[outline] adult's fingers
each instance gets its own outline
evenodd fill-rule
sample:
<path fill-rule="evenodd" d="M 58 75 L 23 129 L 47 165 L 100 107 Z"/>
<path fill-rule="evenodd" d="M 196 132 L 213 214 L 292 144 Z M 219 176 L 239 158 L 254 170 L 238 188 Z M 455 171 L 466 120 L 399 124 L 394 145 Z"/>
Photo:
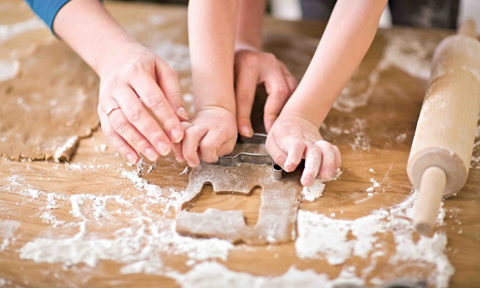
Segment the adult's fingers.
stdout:
<path fill-rule="evenodd" d="M 170 150 L 170 141 L 167 136 L 152 116 L 148 112 L 140 101 L 137 96 L 131 88 L 127 86 L 122 87 L 117 87 L 115 94 L 115 98 L 122 111 L 129 121 L 156 149 L 161 155 L 167 155 Z"/>
<path fill-rule="evenodd" d="M 100 116 L 101 126 L 104 134 L 109 141 L 118 152 L 122 155 L 132 164 L 138 163 L 139 157 L 137 152 L 115 131 L 111 125 L 109 120 L 106 115 L 102 113 Z"/>
<path fill-rule="evenodd" d="M 288 100 L 291 94 L 288 84 L 283 73 L 282 69 L 271 69 L 268 75 L 265 79 L 265 85 L 268 95 L 264 110 L 264 122 L 267 132 L 268 132 L 275 121 L 278 117 L 285 104 Z"/>
<path fill-rule="evenodd" d="M 301 178 L 301 182 L 303 186 L 311 186 L 316 178 L 319 172 L 322 161 L 322 151 L 315 145 L 310 144 L 307 149 L 305 160 L 305 167 Z"/>
<path fill-rule="evenodd" d="M 293 75 L 288 69 L 285 65 L 285 64 L 280 62 L 281 67 L 286 81 L 291 94 L 294 92 L 298 85 L 298 83 L 296 79 Z"/>
<path fill-rule="evenodd" d="M 156 75 L 157 81 L 165 95 L 168 101 L 173 108 L 173 110 L 180 119 L 184 121 L 188 121 L 188 115 L 185 109 L 185 106 L 178 78 L 176 71 L 172 68 L 163 60 L 157 57 L 155 61 L 156 61 Z"/>
<path fill-rule="evenodd" d="M 116 132 L 130 144 L 134 148 L 139 151 L 146 156 L 149 160 L 154 161 L 158 158 L 158 154 L 155 151 L 155 149 L 145 137 L 134 127 L 130 123 L 120 108 L 112 112 L 109 116 L 110 123 Z"/>
<path fill-rule="evenodd" d="M 315 144 L 322 152 L 323 158 L 320 171 L 320 178 L 324 180 L 328 180 L 335 172 L 336 171 L 335 164 L 335 152 L 333 146 L 329 142 L 322 140 L 315 142 Z"/>
<path fill-rule="evenodd" d="M 200 164 L 199 157 L 197 152 L 199 143 L 208 131 L 208 129 L 204 127 L 200 126 L 192 126 L 186 130 L 185 137 L 182 143 L 182 149 L 183 155 L 185 159 L 190 167 L 195 167 Z"/>
<path fill-rule="evenodd" d="M 164 130 L 168 133 L 170 140 L 174 143 L 179 143 L 183 139 L 184 133 L 181 127 L 179 118 L 175 113 L 155 80 L 151 75 L 144 71 L 138 71 L 137 75 L 130 81 L 131 84 L 136 93 L 143 102 L 153 113 L 163 126 Z"/>
<path fill-rule="evenodd" d="M 244 57 L 245 60 L 239 61 L 235 67 L 235 87 L 237 114 L 237 124 L 241 135 L 245 137 L 249 137 L 253 136 L 253 131 L 250 118 L 254 101 L 256 88 L 258 81 L 258 70 L 259 68 L 256 64 L 252 58 Z"/>

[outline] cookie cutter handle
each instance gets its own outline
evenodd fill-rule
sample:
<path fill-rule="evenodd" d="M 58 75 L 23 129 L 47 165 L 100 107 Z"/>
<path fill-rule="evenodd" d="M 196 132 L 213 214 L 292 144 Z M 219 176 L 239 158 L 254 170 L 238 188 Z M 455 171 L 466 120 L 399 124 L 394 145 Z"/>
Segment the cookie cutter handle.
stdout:
<path fill-rule="evenodd" d="M 285 176 L 285 172 L 281 166 L 272 161 L 272 167 L 273 167 L 272 171 L 273 175 L 273 179 L 276 181 L 281 181 Z"/>

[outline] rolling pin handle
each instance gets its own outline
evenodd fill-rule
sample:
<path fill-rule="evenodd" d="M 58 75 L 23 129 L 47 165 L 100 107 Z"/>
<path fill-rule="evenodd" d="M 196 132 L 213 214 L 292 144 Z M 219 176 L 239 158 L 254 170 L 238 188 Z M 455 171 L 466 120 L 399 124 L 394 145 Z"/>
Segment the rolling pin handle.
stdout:
<path fill-rule="evenodd" d="M 437 219 L 443 194 L 446 184 L 446 173 L 440 168 L 434 166 L 426 169 L 423 174 L 420 185 L 420 192 L 414 208 L 414 218 L 413 220 L 416 231 L 423 236 L 429 235 Z"/>
<path fill-rule="evenodd" d="M 459 35 L 468 36 L 466 37 L 477 38 L 476 27 L 475 21 L 471 19 L 466 19 L 461 25 L 457 33 Z"/>

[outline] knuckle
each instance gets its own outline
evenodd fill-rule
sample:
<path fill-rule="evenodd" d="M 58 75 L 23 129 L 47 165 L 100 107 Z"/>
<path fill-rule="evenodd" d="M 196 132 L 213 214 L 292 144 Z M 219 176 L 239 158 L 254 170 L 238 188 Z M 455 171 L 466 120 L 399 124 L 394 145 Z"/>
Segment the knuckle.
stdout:
<path fill-rule="evenodd" d="M 154 93 L 149 93 L 144 97 L 144 101 L 145 105 L 154 111 L 157 111 L 161 109 L 163 105 L 163 102 L 159 95 L 158 95 Z"/>
<path fill-rule="evenodd" d="M 124 120 L 119 118 L 114 118 L 112 125 L 113 125 L 116 131 L 121 134 L 125 132 L 126 132 L 128 125 L 127 121 Z"/>
<path fill-rule="evenodd" d="M 245 53 L 243 57 L 242 64 L 246 69 L 250 69 L 255 68 L 259 63 L 259 61 L 258 56 L 252 53 Z"/>
<path fill-rule="evenodd" d="M 171 67 L 172 66 L 166 65 L 164 69 L 163 76 L 170 78 L 177 78 L 178 76 L 176 70 Z"/>
<path fill-rule="evenodd" d="M 164 121 L 163 120 L 163 125 L 165 129 L 170 131 L 171 130 L 177 127 L 179 123 L 178 119 L 174 118 L 169 118 Z"/>
<path fill-rule="evenodd" d="M 281 86 L 278 86 L 276 90 L 277 90 L 278 95 L 282 97 L 283 98 L 285 98 L 289 96 L 290 95 L 290 91 L 288 87 L 289 86 L 283 85 L 279 85 Z"/>
<path fill-rule="evenodd" d="M 253 101 L 253 97 L 249 93 L 242 91 L 238 93 L 237 98 L 238 102 L 242 103 L 243 102 L 251 102 Z"/>
<path fill-rule="evenodd" d="M 271 53 L 266 53 L 264 54 L 266 59 L 271 62 L 273 62 L 277 61 L 277 59 L 275 55 Z"/>
<path fill-rule="evenodd" d="M 131 107 L 130 109 L 126 111 L 127 116 L 130 120 L 134 122 L 139 121 L 142 117 L 143 112 L 140 108 L 136 107 Z"/>
<path fill-rule="evenodd" d="M 135 75 L 135 74 L 143 71 L 148 70 L 149 67 L 148 62 L 149 58 L 148 56 L 145 58 L 135 58 L 131 60 L 127 63 L 126 70 L 129 74 L 131 74 Z"/>

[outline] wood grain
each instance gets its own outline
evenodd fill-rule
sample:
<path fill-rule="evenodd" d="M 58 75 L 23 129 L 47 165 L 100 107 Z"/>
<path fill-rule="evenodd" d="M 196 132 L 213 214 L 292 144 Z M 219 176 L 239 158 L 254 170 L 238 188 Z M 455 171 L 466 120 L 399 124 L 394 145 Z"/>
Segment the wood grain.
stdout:
<path fill-rule="evenodd" d="M 342 174 L 339 180 L 328 183 L 322 197 L 314 202 L 302 202 L 300 209 L 328 215 L 335 213 L 337 219 L 354 219 L 368 215 L 374 210 L 390 207 L 402 202 L 410 195 L 412 187 L 406 173 L 407 160 L 423 98 L 426 81 L 392 65 L 380 70 L 375 70 L 386 51 L 386 46 L 394 39 L 410 42 L 413 37 L 422 47 L 426 64 L 431 60 L 434 46 L 453 31 L 401 29 L 379 30 L 372 46 L 357 73 L 350 83 L 353 93 L 365 91 L 371 86 L 367 104 L 345 113 L 333 108 L 321 130 L 325 138 L 339 146 L 342 153 Z M 61 263 L 51 264 L 19 259 L 19 250 L 31 240 L 41 237 L 68 237 L 78 233 L 78 226 L 57 228 L 42 221 L 47 196 L 42 194 L 35 200 L 23 190 L 30 188 L 65 196 L 57 201 L 58 208 L 52 210 L 57 219 L 72 222 L 77 221 L 71 213 L 70 197 L 81 193 L 99 196 L 118 195 L 126 199 L 138 198 L 133 208 L 140 209 L 145 202 L 141 196 L 146 193 L 135 188 L 130 180 L 121 176 L 122 171 L 135 171 L 109 145 L 104 152 L 99 147 L 107 142 L 101 131 L 96 131 L 91 138 L 81 140 L 78 149 L 69 163 L 0 161 L 0 221 L 19 221 L 21 225 L 14 235 L 16 240 L 0 253 L 0 277 L 7 281 L 6 287 L 178 287 L 174 280 L 165 276 L 144 274 L 121 274 L 120 269 L 126 264 L 109 260 L 101 260 L 93 268 L 82 263 L 66 267 Z M 445 201 L 444 206 L 446 211 L 445 224 L 439 228 L 448 234 L 448 256 L 456 271 L 452 278 L 450 287 L 480 287 L 480 171 L 470 168 L 467 183 L 461 192 Z M 318 273 L 325 273 L 331 278 L 337 277 L 344 265 L 353 265 L 360 271 L 369 264 L 369 260 L 353 256 L 343 265 L 333 266 L 322 260 L 301 260 L 296 255 L 294 242 L 288 244 L 253 247 L 242 245 L 230 251 L 227 261 L 216 260 L 231 270 L 266 276 L 282 275 L 293 265 L 302 270 L 312 269 Z M 129 28 L 153 15 L 161 15 L 167 23 L 152 30 L 145 30 L 140 38 L 146 43 L 153 38 L 166 35 L 179 43 L 186 43 L 186 11 L 182 8 L 140 4 L 114 3 L 107 2 L 107 7 L 122 24 Z M 199 213 L 207 208 L 228 209 L 232 208 L 244 210 L 248 225 L 253 225 L 258 217 L 260 191 L 255 191 L 252 196 L 242 197 L 227 195 L 215 197 L 207 187 L 193 209 Z M 186 188 L 188 175 L 180 175 L 186 165 L 177 163 L 172 155 L 158 161 L 151 172 L 143 176 L 150 183 L 178 191 Z M 84 207 L 92 233 L 109 239 L 119 227 L 128 227 L 132 218 L 127 209 L 115 214 L 123 206 L 112 201 L 106 207 L 113 217 L 108 219 L 95 219 L 94 205 Z M 285 22 L 268 19 L 265 24 L 265 33 L 293 37 L 321 37 L 325 24 L 313 22 Z M 413 271 L 418 275 L 427 275 L 432 268 L 430 264 L 420 268 L 415 264 L 403 266 L 393 266 L 387 261 L 396 248 L 391 235 L 385 235 L 386 255 L 378 260 L 378 264 L 367 280 L 378 275 L 390 274 L 392 279 L 407 275 Z M 189 257 L 164 253 L 161 258 L 165 265 L 183 274 L 192 268 L 185 264 Z M 23 40 L 10 44 L 9 49 L 18 49 L 22 42 L 41 43 L 49 31 L 42 31 L 22 33 Z M 174 209 L 164 211 L 163 203 L 147 204 L 152 217 L 175 218 Z M 16 12 L 19 19 L 28 19 L 31 14 L 19 1 L 8 1 L 24 7 Z M 370 198 L 365 190 L 373 184 L 369 180 L 373 177 L 381 184 Z M 281 45 L 267 46 L 288 64 L 288 59 L 283 59 Z M 313 50 L 302 41 L 304 56 Z M 368 82 L 372 73 L 379 73 L 375 83 Z M 11 185 L 14 174 L 19 178 L 19 186 Z M 299 77 L 306 67 L 294 66 Z M 407 49 L 403 53 L 408 55 L 414 51 Z M 187 84 L 181 88 L 188 93 Z M 10 15 L 7 22 L 13 21 Z"/>

